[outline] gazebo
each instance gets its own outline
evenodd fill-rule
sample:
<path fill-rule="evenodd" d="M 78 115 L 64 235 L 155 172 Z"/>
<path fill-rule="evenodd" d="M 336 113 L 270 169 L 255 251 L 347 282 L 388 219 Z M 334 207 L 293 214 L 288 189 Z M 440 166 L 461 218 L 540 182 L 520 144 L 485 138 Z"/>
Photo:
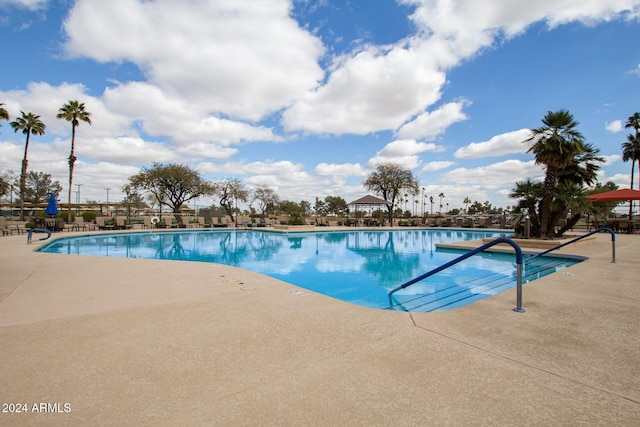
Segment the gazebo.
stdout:
<path fill-rule="evenodd" d="M 367 195 L 363 197 L 349 203 L 348 202 L 348 206 L 354 206 L 357 213 L 358 208 L 362 207 L 379 208 L 382 206 L 386 207 L 391 206 L 391 203 L 383 199 L 371 195 Z"/>

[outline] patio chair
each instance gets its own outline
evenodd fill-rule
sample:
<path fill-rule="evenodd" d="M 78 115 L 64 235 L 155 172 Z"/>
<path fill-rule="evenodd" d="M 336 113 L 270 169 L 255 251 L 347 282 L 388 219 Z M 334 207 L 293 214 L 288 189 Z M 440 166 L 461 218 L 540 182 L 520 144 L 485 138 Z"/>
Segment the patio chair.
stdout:
<path fill-rule="evenodd" d="M 0 231 L 2 231 L 2 235 L 8 235 L 12 232 L 11 231 L 8 224 L 7 225 L 6 219 L 4 216 L 0 216 Z"/>
<path fill-rule="evenodd" d="M 102 217 L 96 217 L 96 224 L 99 230 L 113 229 L 115 227 L 112 225 L 107 225 L 106 223 L 106 219 L 108 218 Z"/>
<path fill-rule="evenodd" d="M 167 228 L 179 228 L 179 225 L 175 217 L 171 215 L 165 215 L 163 218 Z"/>
<path fill-rule="evenodd" d="M 130 229 L 134 226 L 126 223 L 126 217 L 119 216 L 117 217 L 116 218 L 116 228 L 119 229 Z"/>

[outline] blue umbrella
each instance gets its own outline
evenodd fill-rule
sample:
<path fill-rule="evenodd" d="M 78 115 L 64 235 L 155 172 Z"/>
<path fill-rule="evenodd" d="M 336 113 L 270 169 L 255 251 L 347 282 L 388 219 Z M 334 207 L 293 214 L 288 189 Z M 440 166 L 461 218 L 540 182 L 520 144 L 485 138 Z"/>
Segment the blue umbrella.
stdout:
<path fill-rule="evenodd" d="M 53 216 L 55 216 L 58 212 L 57 204 L 55 196 L 52 192 L 49 198 L 49 202 L 45 210 L 45 214 Z"/>

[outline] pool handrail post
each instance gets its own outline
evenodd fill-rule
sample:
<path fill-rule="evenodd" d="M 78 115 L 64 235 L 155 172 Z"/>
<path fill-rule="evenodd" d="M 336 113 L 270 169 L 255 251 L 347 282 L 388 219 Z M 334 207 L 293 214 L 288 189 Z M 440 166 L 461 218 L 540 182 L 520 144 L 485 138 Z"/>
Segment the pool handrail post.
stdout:
<path fill-rule="evenodd" d="M 32 234 L 35 232 L 42 233 L 46 233 L 47 235 L 48 236 L 38 239 L 39 240 L 45 240 L 51 237 L 51 231 L 47 229 L 39 228 L 33 228 L 28 231 L 27 236 L 27 244 L 30 244 L 32 240 Z"/>
<path fill-rule="evenodd" d="M 486 249 L 500 243 L 506 243 L 512 246 L 516 254 L 517 274 L 517 288 L 516 307 L 512 310 L 514 311 L 522 313 L 526 311 L 522 308 L 522 277 L 523 255 L 521 248 L 515 241 L 505 237 L 500 237 L 464 254 L 459 257 L 444 264 L 393 289 L 388 294 L 390 308 L 393 305 L 392 300 L 392 294 L 413 284 L 423 280 L 430 276 L 435 274 L 460 262 L 478 253 L 482 252 Z"/>

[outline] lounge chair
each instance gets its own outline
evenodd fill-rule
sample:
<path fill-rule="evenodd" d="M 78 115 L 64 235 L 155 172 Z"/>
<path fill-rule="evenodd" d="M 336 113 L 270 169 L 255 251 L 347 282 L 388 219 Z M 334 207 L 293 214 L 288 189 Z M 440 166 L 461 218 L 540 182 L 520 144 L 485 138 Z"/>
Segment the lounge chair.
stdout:
<path fill-rule="evenodd" d="M 96 224 L 99 230 L 113 229 L 114 227 L 114 225 L 107 225 L 106 222 L 106 218 L 104 217 L 96 217 Z"/>
<path fill-rule="evenodd" d="M 162 216 L 167 228 L 179 228 L 179 223 L 177 222 L 175 217 L 171 215 Z"/>
<path fill-rule="evenodd" d="M 198 219 L 198 227 L 203 228 L 208 228 L 212 225 L 208 223 L 207 223 L 205 218 L 201 216 L 199 216 Z"/>
<path fill-rule="evenodd" d="M 7 235 L 12 234 L 12 231 L 4 216 L 0 216 L 0 231 L 2 231 L 2 235 Z"/>
<path fill-rule="evenodd" d="M 134 226 L 133 225 L 129 224 L 127 224 L 126 217 L 123 217 L 120 216 L 116 217 L 116 229 L 130 229 Z"/>
<path fill-rule="evenodd" d="M 15 232 L 19 235 L 27 233 L 29 231 L 26 227 L 27 221 L 7 221 L 6 224 L 8 228 L 9 233 L 13 234 Z"/>
<path fill-rule="evenodd" d="M 233 227 L 234 225 L 233 219 L 228 215 L 222 216 L 224 217 L 219 218 L 219 222 L 221 227 Z"/>

